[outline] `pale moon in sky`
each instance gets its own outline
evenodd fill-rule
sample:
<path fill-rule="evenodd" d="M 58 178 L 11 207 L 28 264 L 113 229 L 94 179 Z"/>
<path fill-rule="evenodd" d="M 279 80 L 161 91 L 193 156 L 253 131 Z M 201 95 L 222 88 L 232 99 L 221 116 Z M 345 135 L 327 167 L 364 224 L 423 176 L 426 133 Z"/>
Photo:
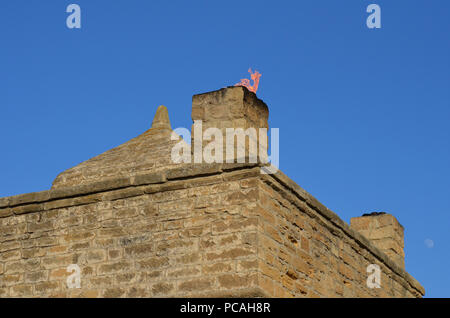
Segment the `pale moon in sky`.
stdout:
<path fill-rule="evenodd" d="M 430 239 L 426 239 L 424 242 L 427 247 L 429 248 L 433 248 L 434 246 L 434 241 Z"/>

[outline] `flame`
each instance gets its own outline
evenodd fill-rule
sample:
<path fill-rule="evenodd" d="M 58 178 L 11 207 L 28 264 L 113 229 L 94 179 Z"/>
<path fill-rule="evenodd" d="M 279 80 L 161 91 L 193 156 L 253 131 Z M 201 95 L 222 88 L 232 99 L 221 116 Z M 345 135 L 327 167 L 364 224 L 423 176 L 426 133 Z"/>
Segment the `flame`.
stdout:
<path fill-rule="evenodd" d="M 241 82 L 240 82 L 234 85 L 236 86 L 243 86 L 250 90 L 252 92 L 256 93 L 256 92 L 258 88 L 260 78 L 262 74 L 257 71 L 256 71 L 253 73 L 250 67 L 248 71 L 249 72 L 251 76 L 251 80 L 253 81 L 253 85 L 250 85 L 250 80 L 248 79 L 241 79 Z"/>

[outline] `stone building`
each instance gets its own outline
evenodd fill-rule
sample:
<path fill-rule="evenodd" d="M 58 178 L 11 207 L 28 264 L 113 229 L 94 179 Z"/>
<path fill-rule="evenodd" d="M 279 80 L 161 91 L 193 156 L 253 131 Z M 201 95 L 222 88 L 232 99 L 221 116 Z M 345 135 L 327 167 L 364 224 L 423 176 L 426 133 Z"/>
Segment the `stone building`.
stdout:
<path fill-rule="evenodd" d="M 374 214 L 353 218 L 350 226 L 280 171 L 274 174 L 262 174 L 260 163 L 197 164 L 189 163 L 174 164 L 171 159 L 171 149 L 177 141 L 171 140 L 172 132 L 166 108 L 160 106 L 150 129 L 126 143 L 61 173 L 48 191 L 0 198 L 0 297 L 224 297 L 229 296 L 252 297 L 422 297 L 425 289 L 404 270 L 403 227 L 390 214 Z M 211 127 L 268 127 L 268 108 L 255 94 L 242 87 L 230 87 L 193 97 L 192 120 L 203 120 L 204 128 Z M 368 288 L 369 264 L 378 265 L 380 270 L 380 288 Z M 67 272 L 71 263 L 79 267 L 80 288 L 68 285 L 67 279 L 78 272 Z"/>

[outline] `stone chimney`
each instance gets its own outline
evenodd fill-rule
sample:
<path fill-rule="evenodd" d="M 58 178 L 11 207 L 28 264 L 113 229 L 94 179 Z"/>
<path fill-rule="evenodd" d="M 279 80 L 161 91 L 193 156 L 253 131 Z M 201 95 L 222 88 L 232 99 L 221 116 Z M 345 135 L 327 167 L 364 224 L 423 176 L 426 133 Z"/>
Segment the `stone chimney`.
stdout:
<path fill-rule="evenodd" d="M 360 217 L 351 218 L 351 227 L 358 231 L 373 243 L 377 247 L 387 255 L 393 261 L 402 268 L 405 269 L 404 252 L 404 228 L 393 215 L 382 212 L 374 212 L 369 214 L 365 214 Z"/>
<path fill-rule="evenodd" d="M 195 156 L 195 152 L 199 150 L 200 144 L 195 142 L 196 138 L 202 138 L 200 143 L 203 147 L 212 141 L 217 141 L 216 135 L 214 134 L 208 138 L 212 130 L 208 128 L 218 128 L 221 132 L 223 137 L 222 141 L 223 149 L 223 162 L 231 162 L 228 160 L 233 160 L 233 162 L 249 162 L 251 155 L 256 160 L 252 162 L 257 162 L 259 153 L 254 151 L 254 143 L 260 148 L 260 142 L 265 142 L 266 148 L 261 147 L 263 152 L 267 154 L 268 107 L 263 101 L 257 98 L 256 94 L 241 86 L 233 86 L 202 94 L 194 95 L 192 99 L 192 119 L 194 122 L 192 129 L 192 149 L 194 153 L 194 162 L 196 162 Z M 228 143 L 233 142 L 228 148 L 232 148 L 233 155 L 227 147 L 227 129 L 235 129 L 236 135 L 232 136 L 228 138 Z M 241 147 L 237 146 L 238 142 L 239 127 L 245 132 L 240 135 L 245 139 L 245 145 Z M 201 120 L 201 130 L 199 124 Z M 259 130 L 263 128 L 266 130 Z"/>

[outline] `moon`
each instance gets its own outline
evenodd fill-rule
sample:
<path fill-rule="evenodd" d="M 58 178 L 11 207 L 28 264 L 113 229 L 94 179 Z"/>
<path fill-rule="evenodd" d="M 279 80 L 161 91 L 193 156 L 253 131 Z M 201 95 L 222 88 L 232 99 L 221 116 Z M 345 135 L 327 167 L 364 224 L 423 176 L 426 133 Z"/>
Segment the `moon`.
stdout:
<path fill-rule="evenodd" d="M 425 245 L 429 248 L 433 248 L 434 246 L 434 241 L 430 239 L 425 239 L 424 244 L 425 242 Z"/>

